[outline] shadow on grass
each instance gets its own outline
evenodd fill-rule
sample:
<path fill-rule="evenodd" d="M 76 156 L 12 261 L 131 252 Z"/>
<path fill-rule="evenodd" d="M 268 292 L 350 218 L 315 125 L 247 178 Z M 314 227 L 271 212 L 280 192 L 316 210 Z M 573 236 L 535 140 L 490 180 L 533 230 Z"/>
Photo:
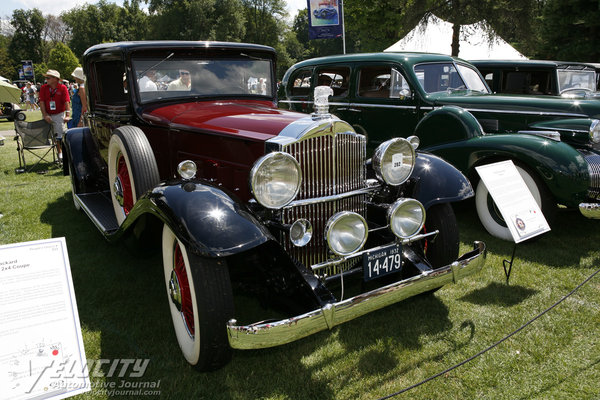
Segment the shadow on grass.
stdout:
<path fill-rule="evenodd" d="M 597 255 L 598 248 L 597 244 L 600 240 L 600 221 L 585 218 L 577 210 L 566 210 L 559 210 L 551 227 L 551 231 L 525 242 L 519 243 L 516 248 L 515 261 L 521 260 L 534 262 L 558 268 L 577 267 L 581 265 L 582 259 Z M 479 221 L 475 208 L 474 201 L 468 200 L 454 205 L 459 225 L 462 243 L 471 243 L 475 240 L 481 240 L 485 242 L 489 251 L 505 259 L 510 260 L 515 243 L 497 239 L 486 232 Z"/>
<path fill-rule="evenodd" d="M 538 293 L 539 291 L 516 285 L 507 285 L 496 282 L 491 282 L 488 286 L 473 291 L 467 295 L 460 298 L 460 300 L 467 301 L 473 304 L 482 305 L 495 305 L 509 307 L 519 304 L 528 298 Z"/>

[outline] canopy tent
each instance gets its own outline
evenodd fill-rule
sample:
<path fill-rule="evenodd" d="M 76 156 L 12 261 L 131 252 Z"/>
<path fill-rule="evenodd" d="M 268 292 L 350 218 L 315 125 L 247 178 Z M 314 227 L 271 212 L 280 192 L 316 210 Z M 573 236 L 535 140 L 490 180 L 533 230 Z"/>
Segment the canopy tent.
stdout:
<path fill-rule="evenodd" d="M 474 24 L 460 26 L 459 57 L 466 59 L 528 59 L 497 35 L 490 35 L 491 28 L 484 29 L 487 24 L 484 20 Z M 451 51 L 453 24 L 432 15 L 423 18 L 417 26 L 402 39 L 383 51 L 389 52 L 398 51 L 413 51 L 446 54 L 450 55 Z"/>
<path fill-rule="evenodd" d="M 7 103 L 20 103 L 21 89 L 5 81 L 0 80 L 0 102 L 2 103 L 6 102 Z"/>

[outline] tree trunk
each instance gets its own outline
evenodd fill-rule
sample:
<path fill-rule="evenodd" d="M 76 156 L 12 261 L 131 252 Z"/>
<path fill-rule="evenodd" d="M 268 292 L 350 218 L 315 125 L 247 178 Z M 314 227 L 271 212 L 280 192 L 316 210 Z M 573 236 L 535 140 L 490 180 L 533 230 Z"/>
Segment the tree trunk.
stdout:
<path fill-rule="evenodd" d="M 451 55 L 454 56 L 458 56 L 459 52 L 460 29 L 460 24 L 458 23 L 453 23 L 452 43 L 451 46 Z"/>

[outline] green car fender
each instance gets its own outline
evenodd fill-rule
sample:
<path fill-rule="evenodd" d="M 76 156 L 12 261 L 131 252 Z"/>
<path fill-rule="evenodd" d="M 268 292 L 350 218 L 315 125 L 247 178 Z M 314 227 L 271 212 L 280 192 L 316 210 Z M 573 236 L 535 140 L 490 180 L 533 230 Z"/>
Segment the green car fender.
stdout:
<path fill-rule="evenodd" d="M 436 154 L 455 166 L 471 179 L 473 185 L 478 178 L 475 167 L 481 165 L 509 159 L 526 167 L 543 181 L 558 203 L 573 207 L 586 200 L 589 183 L 589 175 L 587 163 L 579 152 L 566 143 L 528 134 L 484 134 L 480 125 L 473 115 L 460 107 L 446 106 L 434 110 L 426 115 L 417 126 L 415 133 L 421 140 L 421 149 Z"/>

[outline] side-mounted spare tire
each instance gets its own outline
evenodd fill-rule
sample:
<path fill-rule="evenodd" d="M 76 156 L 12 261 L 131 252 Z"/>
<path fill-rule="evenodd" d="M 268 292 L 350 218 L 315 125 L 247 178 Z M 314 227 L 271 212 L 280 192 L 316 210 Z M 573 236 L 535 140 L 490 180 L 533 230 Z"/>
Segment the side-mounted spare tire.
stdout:
<path fill-rule="evenodd" d="M 108 146 L 108 172 L 112 203 L 118 223 L 121 225 L 133 207 L 135 203 L 143 194 L 157 185 L 160 179 L 155 158 L 150 145 L 145 135 L 141 129 L 131 126 L 123 126 L 114 130 Z"/>

